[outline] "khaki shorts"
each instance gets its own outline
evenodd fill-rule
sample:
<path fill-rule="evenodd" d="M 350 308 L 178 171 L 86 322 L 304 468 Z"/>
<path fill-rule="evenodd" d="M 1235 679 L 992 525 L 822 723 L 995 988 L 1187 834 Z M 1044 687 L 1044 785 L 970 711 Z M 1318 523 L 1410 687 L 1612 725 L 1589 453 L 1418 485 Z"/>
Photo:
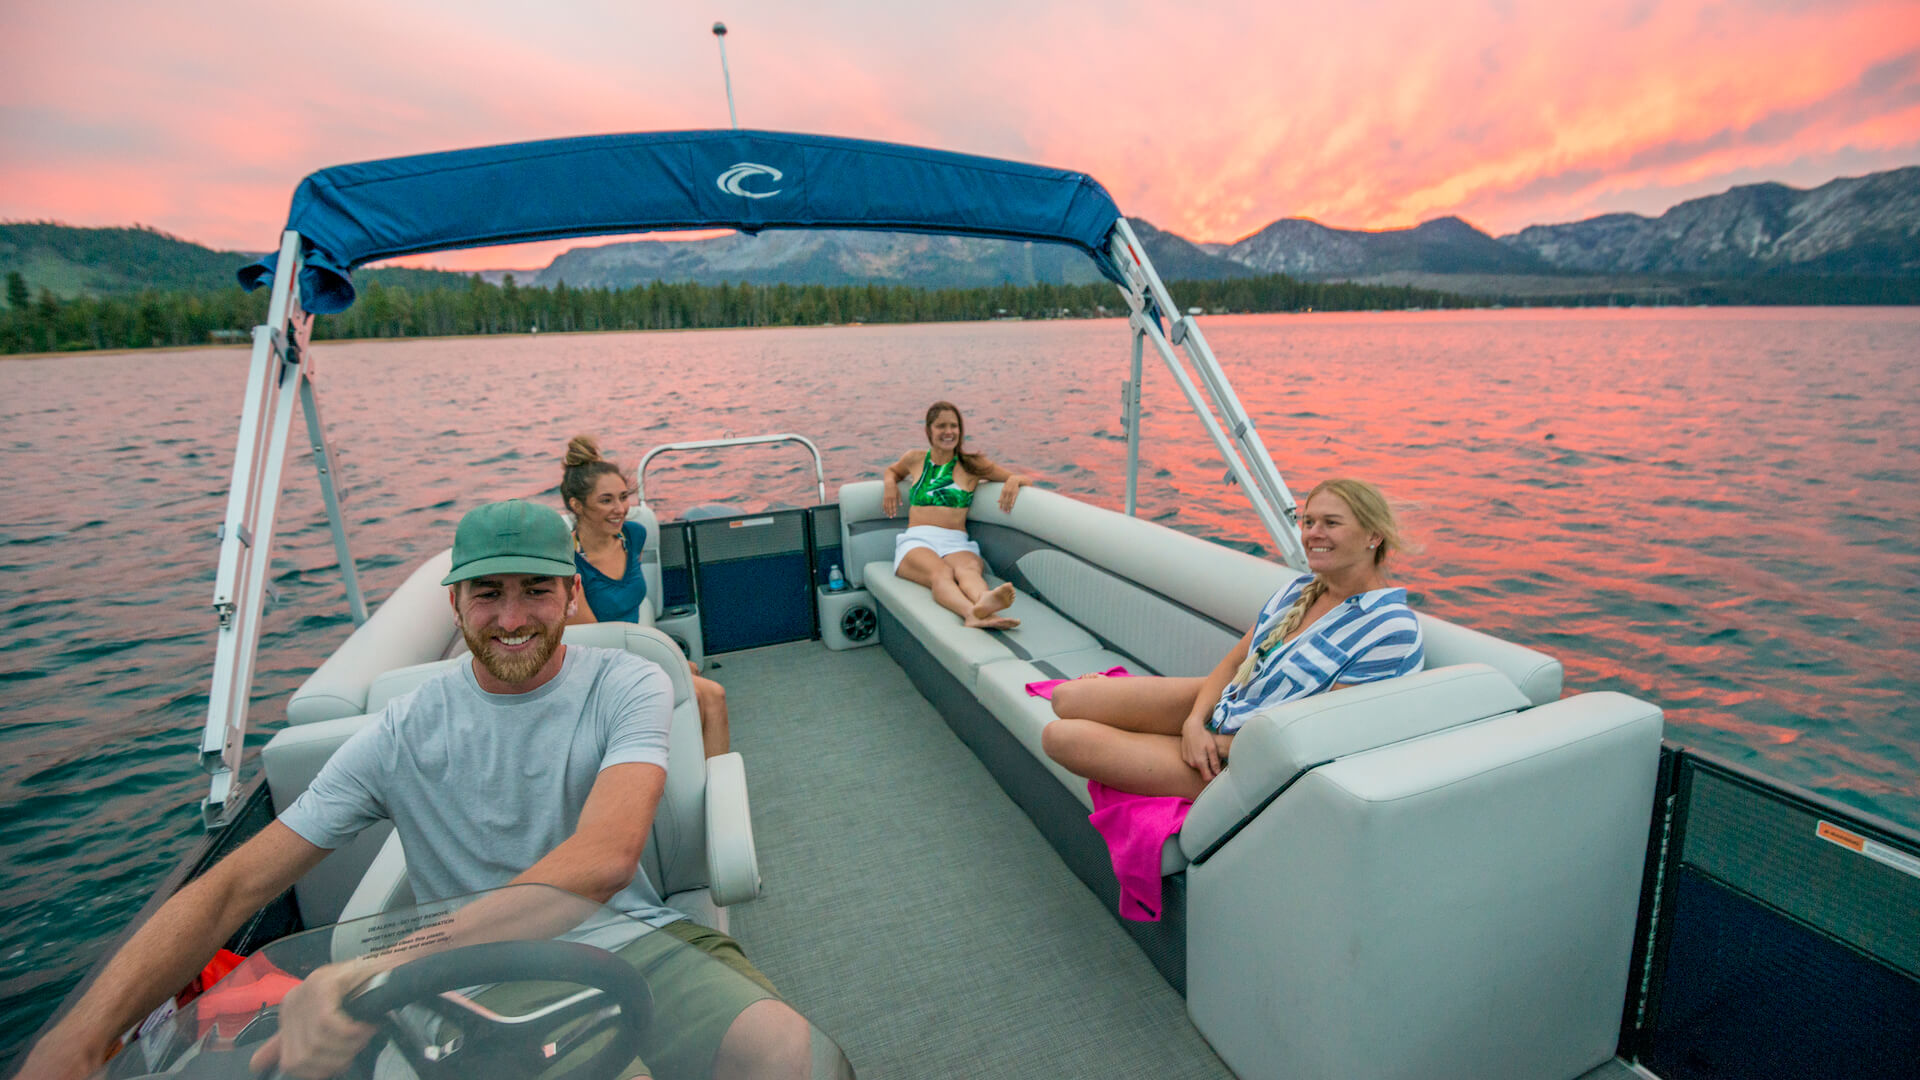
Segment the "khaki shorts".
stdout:
<path fill-rule="evenodd" d="M 744 1009 L 759 1001 L 779 996 L 769 980 L 749 963 L 734 938 L 686 919 L 662 927 L 617 950 L 615 954 L 635 967 L 646 980 L 653 995 L 654 1010 L 651 1026 L 641 1045 L 641 1054 L 618 1077 L 652 1076 L 657 1080 L 704 1080 L 712 1074 L 713 1059 L 729 1026 Z M 478 1001 L 497 1011 L 516 1015 L 578 991 L 568 984 L 528 982 L 501 985 L 478 996 Z M 604 1044 L 597 1039 L 575 1051 L 581 1061 Z"/>

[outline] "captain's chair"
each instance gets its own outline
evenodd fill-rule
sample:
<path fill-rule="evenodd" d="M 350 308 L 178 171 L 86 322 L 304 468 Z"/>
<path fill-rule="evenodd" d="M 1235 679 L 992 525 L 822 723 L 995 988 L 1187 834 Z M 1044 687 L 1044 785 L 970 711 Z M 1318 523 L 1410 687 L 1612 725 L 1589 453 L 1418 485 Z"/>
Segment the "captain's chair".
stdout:
<path fill-rule="evenodd" d="M 727 930 L 726 906 L 755 898 L 761 890 L 750 819 L 743 760 L 737 752 L 705 759 L 698 713 L 687 662 L 673 642 L 657 630 L 628 622 L 567 626 L 564 639 L 568 644 L 622 649 L 658 663 L 672 682 L 674 699 L 667 780 L 640 866 L 667 904 L 707 926 Z M 404 852 L 397 834 L 388 834 L 376 851 L 359 841 L 334 853 L 295 888 L 304 919 L 310 925 L 361 918 L 415 902 L 406 880 Z M 263 748 L 263 758 L 276 813 L 309 784 L 332 751 L 375 715 L 284 728 Z M 418 665 L 383 675 L 383 688 L 395 698 L 465 658 Z M 350 881 L 358 882 L 342 905 L 339 899 Z"/>

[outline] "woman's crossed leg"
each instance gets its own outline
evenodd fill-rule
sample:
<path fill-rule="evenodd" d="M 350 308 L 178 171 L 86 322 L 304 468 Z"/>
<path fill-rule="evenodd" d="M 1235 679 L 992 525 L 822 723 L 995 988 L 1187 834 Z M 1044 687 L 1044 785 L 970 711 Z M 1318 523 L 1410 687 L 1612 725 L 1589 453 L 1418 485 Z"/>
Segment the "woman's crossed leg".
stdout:
<path fill-rule="evenodd" d="M 969 552 L 957 552 L 941 558 L 929 548 L 914 548 L 906 553 L 896 571 L 898 576 L 926 586 L 941 606 L 961 617 L 966 626 L 988 629 L 1013 629 L 1020 621 L 997 614 L 1013 602 L 1014 590 L 1010 582 L 989 590 L 984 579 L 985 563 L 980 557 Z"/>
<path fill-rule="evenodd" d="M 1042 731 L 1043 749 L 1050 757 L 1074 773 L 1119 790 L 1146 795 L 1170 795 L 1192 798 L 1206 785 L 1206 779 L 1183 759 L 1181 729 L 1205 680 L 1197 677 L 1082 678 L 1061 684 L 1053 690 L 1052 705 L 1057 718 Z M 1232 736 L 1214 736 L 1223 761 Z"/>

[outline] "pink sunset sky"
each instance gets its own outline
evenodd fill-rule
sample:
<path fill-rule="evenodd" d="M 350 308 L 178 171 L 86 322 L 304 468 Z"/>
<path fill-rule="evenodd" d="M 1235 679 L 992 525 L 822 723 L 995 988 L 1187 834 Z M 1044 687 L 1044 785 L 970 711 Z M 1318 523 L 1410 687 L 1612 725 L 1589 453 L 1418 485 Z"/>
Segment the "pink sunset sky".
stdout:
<path fill-rule="evenodd" d="M 741 125 L 899 141 L 1084 170 L 1104 183 L 1125 211 L 1196 240 L 1235 240 L 1282 216 L 1307 216 L 1340 227 L 1391 228 L 1454 213 L 1495 234 L 1619 210 L 1658 214 L 1677 201 L 1764 179 L 1802 186 L 1920 162 L 1920 5 L 1911 0 L 1446 1 L 1420 0 L 1183 4 L 1101 0 L 982 0 L 945 6 L 854 2 L 674 4 L 504 0 L 336 0 L 328 4 L 70 0 L 7 6 L 0 41 L 0 218 L 99 226 L 143 223 L 219 249 L 271 248 L 300 177 L 333 163 L 578 134 L 727 126 L 712 20 L 723 18 Z M 541 266 L 574 241 L 439 254 L 409 262 L 455 268 Z"/>

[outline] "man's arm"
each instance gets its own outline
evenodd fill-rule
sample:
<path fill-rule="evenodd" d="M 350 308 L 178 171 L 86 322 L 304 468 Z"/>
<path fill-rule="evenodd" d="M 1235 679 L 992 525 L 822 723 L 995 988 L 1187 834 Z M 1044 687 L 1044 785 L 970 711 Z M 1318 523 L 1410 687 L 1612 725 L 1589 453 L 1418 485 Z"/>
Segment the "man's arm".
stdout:
<path fill-rule="evenodd" d="M 604 903 L 630 884 L 637 872 L 666 779 L 665 770 L 656 764 L 632 762 L 609 766 L 598 773 L 573 834 L 515 879 L 513 883 L 543 883 Z"/>
<path fill-rule="evenodd" d="M 115 1040 L 193 978 L 220 947 L 249 917 L 292 885 L 329 854 L 276 821 L 172 897 L 119 949 L 74 1009 L 35 1046 L 20 1076 L 27 1079 L 81 1077 L 102 1065 Z"/>

